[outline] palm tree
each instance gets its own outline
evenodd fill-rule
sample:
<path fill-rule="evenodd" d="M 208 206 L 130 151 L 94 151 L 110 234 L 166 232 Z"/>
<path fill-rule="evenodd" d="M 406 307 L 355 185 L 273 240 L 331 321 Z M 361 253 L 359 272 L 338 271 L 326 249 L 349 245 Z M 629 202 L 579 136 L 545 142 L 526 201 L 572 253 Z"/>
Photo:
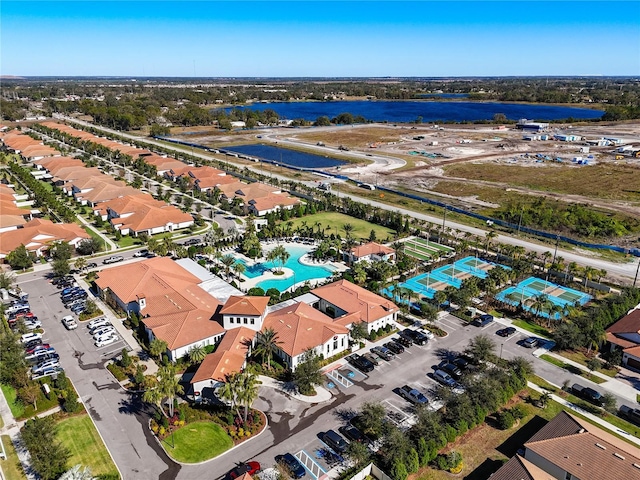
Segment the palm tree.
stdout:
<path fill-rule="evenodd" d="M 237 396 L 238 401 L 244 408 L 244 422 L 246 425 L 249 410 L 252 404 L 258 396 L 258 380 L 255 374 L 247 372 L 243 372 L 239 374 L 239 386 Z"/>
<path fill-rule="evenodd" d="M 534 297 L 531 307 L 533 309 L 535 317 L 539 317 L 541 312 L 548 309 L 550 301 L 547 294 L 542 293 Z"/>
<path fill-rule="evenodd" d="M 87 263 L 85 258 L 84 257 L 80 257 L 76 259 L 74 263 L 74 267 L 76 270 L 81 271 L 86 267 Z"/>
<path fill-rule="evenodd" d="M 236 262 L 235 258 L 231 255 L 226 255 L 222 257 L 221 261 L 225 269 L 225 273 L 227 278 L 229 278 L 232 265 Z"/>
<path fill-rule="evenodd" d="M 158 387 L 156 378 L 156 384 L 152 387 L 145 390 L 143 394 L 142 399 L 145 403 L 153 404 L 162 414 L 166 416 L 165 412 L 161 407 L 162 400 L 165 398 L 163 394 Z"/>
<path fill-rule="evenodd" d="M 176 374 L 177 370 L 176 366 L 172 364 L 161 367 L 158 372 L 158 389 L 164 397 L 162 398 L 168 398 L 169 402 L 169 417 L 173 417 L 174 413 L 174 400 L 176 396 L 184 393 L 184 388 L 180 383 L 179 378 Z"/>
<path fill-rule="evenodd" d="M 492 243 L 492 240 L 498 236 L 497 232 L 493 230 L 491 230 L 485 234 L 485 255 L 489 254 L 488 253 L 488 250 Z"/>
<path fill-rule="evenodd" d="M 556 315 L 560 318 L 561 318 L 565 310 L 564 306 L 555 303 L 551 303 L 551 304 L 548 310 L 548 327 L 552 326 L 551 325 L 551 320 L 556 320 Z"/>
<path fill-rule="evenodd" d="M 231 408 L 236 410 L 236 414 L 240 420 L 242 419 L 238 407 L 238 398 L 240 391 L 240 380 L 238 371 L 230 374 L 225 374 L 225 381 L 222 387 L 217 391 L 220 398 L 230 403 Z"/>
<path fill-rule="evenodd" d="M 268 367 L 270 371 L 270 363 L 273 356 L 279 349 L 279 345 L 283 343 L 279 338 L 274 329 L 270 328 L 266 328 L 266 329 L 257 333 L 256 342 L 253 352 L 256 354 L 267 360 Z"/>
<path fill-rule="evenodd" d="M 149 345 L 149 350 L 150 354 L 154 357 L 158 357 L 160 360 L 161 355 L 167 351 L 168 346 L 166 342 L 160 339 L 154 338 Z"/>
<path fill-rule="evenodd" d="M 266 257 L 268 261 L 273 261 L 276 265 L 279 272 L 282 272 L 282 268 L 286 262 L 290 257 L 289 253 L 283 245 L 278 245 L 268 253 Z"/>
<path fill-rule="evenodd" d="M 0 270 L 0 288 L 2 288 L 8 290 L 12 287 L 15 281 L 15 276 L 13 273 Z"/>
<path fill-rule="evenodd" d="M 197 345 L 188 350 L 188 354 L 189 360 L 191 364 L 197 364 L 202 362 L 205 358 L 207 354 L 203 346 Z"/>
<path fill-rule="evenodd" d="M 545 409 L 548 404 L 551 400 L 551 394 L 548 392 L 544 392 L 541 396 L 538 401 L 542 409 Z"/>
<path fill-rule="evenodd" d="M 244 273 L 246 269 L 245 265 L 239 262 L 235 262 L 232 267 L 234 271 L 235 276 L 240 279 L 240 275 Z"/>

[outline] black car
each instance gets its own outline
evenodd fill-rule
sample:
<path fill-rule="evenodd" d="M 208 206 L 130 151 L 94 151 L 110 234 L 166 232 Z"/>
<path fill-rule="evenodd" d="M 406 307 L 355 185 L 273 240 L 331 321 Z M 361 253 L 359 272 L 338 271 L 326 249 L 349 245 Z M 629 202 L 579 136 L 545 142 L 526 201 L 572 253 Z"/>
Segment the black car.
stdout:
<path fill-rule="evenodd" d="M 462 373 L 461 369 L 454 364 L 446 360 L 437 365 L 439 369 L 444 371 L 452 377 L 457 380 L 462 377 Z"/>
<path fill-rule="evenodd" d="M 303 466 L 296 457 L 289 453 L 283 455 L 279 455 L 275 457 L 276 462 L 288 469 L 292 477 L 296 479 L 300 479 L 306 475 L 306 472 Z"/>
<path fill-rule="evenodd" d="M 497 331 L 496 334 L 502 337 L 508 337 L 513 334 L 517 331 L 515 327 L 507 327 Z"/>
<path fill-rule="evenodd" d="M 401 336 L 392 339 L 392 341 L 401 344 L 403 347 L 408 348 L 412 346 L 413 342 L 408 338 Z"/>
<path fill-rule="evenodd" d="M 575 395 L 592 403 L 598 406 L 603 406 L 603 397 L 600 393 L 593 389 L 588 387 L 585 387 L 576 383 L 572 385 L 571 390 Z"/>
<path fill-rule="evenodd" d="M 91 262 L 93 263 L 88 263 L 85 268 L 88 269 L 96 268 L 98 267 L 97 263 Z"/>
<path fill-rule="evenodd" d="M 405 329 L 399 334 L 404 337 L 408 337 L 412 342 L 418 345 L 426 345 L 430 339 L 425 335 L 418 331 L 410 329 Z"/>
<path fill-rule="evenodd" d="M 348 445 L 346 441 L 336 432 L 333 430 L 328 430 L 322 437 L 323 442 L 329 446 L 335 453 L 341 454 L 345 451 Z"/>
<path fill-rule="evenodd" d="M 354 354 L 348 357 L 347 356 L 347 361 L 360 371 L 364 373 L 370 372 L 374 370 L 374 364 L 365 358 L 357 354 Z"/>
<path fill-rule="evenodd" d="M 341 434 L 351 442 L 358 442 L 362 443 L 366 441 L 364 434 L 360 430 L 355 427 L 351 425 L 340 426 L 338 430 Z"/>
<path fill-rule="evenodd" d="M 493 315 L 488 314 L 484 314 L 479 317 L 472 322 L 472 325 L 479 327 L 483 327 L 487 325 L 492 322 L 494 319 Z"/>
<path fill-rule="evenodd" d="M 385 349 L 386 348 L 395 354 L 400 354 L 404 352 L 404 347 L 401 345 L 395 342 L 388 342 L 384 344 Z"/>
<path fill-rule="evenodd" d="M 461 356 L 456 358 L 450 363 L 452 363 L 456 366 L 462 370 L 464 370 L 469 367 L 469 362 L 465 357 Z"/>
<path fill-rule="evenodd" d="M 185 246 L 194 246 L 199 244 L 201 240 L 194 238 L 193 239 L 189 239 L 182 244 Z"/>

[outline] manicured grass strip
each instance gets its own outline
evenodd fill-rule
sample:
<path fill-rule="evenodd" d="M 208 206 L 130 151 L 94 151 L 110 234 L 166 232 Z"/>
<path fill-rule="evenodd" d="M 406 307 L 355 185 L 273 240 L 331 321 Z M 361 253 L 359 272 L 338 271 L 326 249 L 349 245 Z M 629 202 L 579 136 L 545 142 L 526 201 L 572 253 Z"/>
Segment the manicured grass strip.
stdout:
<path fill-rule="evenodd" d="M 523 320 L 518 319 L 512 321 L 512 325 L 519 327 L 537 335 L 549 338 L 551 337 L 551 333 L 543 327 Z"/>
<path fill-rule="evenodd" d="M 175 431 L 173 435 L 170 435 L 163 440 L 162 444 L 169 456 L 180 462 L 187 463 L 198 463 L 215 457 L 229 449 L 233 446 L 233 441 L 224 430 L 218 425 L 212 422 L 196 422 L 187 425 Z"/>
<path fill-rule="evenodd" d="M 424 252 L 425 253 L 432 254 L 438 252 L 438 250 L 434 248 L 432 248 L 420 242 L 417 242 L 413 240 L 406 240 L 405 244 L 418 251 Z"/>
<path fill-rule="evenodd" d="M 69 466 L 80 464 L 83 466 L 88 466 L 94 476 L 103 475 L 119 475 L 117 469 L 108 452 L 91 419 L 88 414 L 85 414 L 64 419 L 57 424 L 57 438 L 71 451 L 71 456 L 68 462 Z"/>
<path fill-rule="evenodd" d="M 558 367 L 566 370 L 572 373 L 580 375 L 584 377 L 597 384 L 605 383 L 605 380 L 580 369 L 570 364 L 568 364 L 556 358 L 549 355 L 543 354 L 540 358 Z"/>
<path fill-rule="evenodd" d="M 24 407 L 21 402 L 17 401 L 17 391 L 12 387 L 8 385 L 4 384 L 0 384 L 3 394 L 10 408 L 12 414 L 15 419 L 22 417 L 24 411 Z"/>
<path fill-rule="evenodd" d="M 27 478 L 25 475 L 15 449 L 12 443 L 9 435 L 2 435 L 1 438 L 7 458 L 4 460 L 0 460 L 0 467 L 6 480 L 26 480 Z"/>
<path fill-rule="evenodd" d="M 582 365 L 586 367 L 588 358 L 582 352 L 578 351 L 570 351 L 564 350 L 556 352 L 560 355 L 566 358 Z M 612 377 L 612 378 L 616 376 L 618 372 L 617 368 L 604 368 L 604 361 L 603 363 L 603 367 L 597 371 L 606 375 Z"/>

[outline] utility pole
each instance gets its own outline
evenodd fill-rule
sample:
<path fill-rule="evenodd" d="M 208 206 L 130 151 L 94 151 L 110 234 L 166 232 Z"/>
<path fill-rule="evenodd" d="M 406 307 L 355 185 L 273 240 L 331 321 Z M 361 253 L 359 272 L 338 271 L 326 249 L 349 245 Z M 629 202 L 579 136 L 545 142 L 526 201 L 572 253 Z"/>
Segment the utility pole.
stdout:
<path fill-rule="evenodd" d="M 518 227 L 517 232 L 517 233 L 519 237 L 521 226 L 523 213 L 524 207 L 522 207 L 519 219 Z"/>
<path fill-rule="evenodd" d="M 639 258 L 638 265 L 635 276 L 633 284 L 634 289 L 636 287 L 636 283 L 638 278 L 638 275 L 640 271 L 640 260 Z"/>

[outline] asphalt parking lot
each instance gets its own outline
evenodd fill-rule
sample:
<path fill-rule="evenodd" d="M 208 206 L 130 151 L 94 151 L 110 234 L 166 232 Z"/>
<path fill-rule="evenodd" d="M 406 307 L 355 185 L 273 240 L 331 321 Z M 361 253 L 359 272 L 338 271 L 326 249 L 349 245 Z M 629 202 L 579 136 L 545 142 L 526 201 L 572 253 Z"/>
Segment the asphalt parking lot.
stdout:
<path fill-rule="evenodd" d="M 335 370 L 346 380 L 344 385 L 327 376 L 326 383 L 333 382 L 331 401 L 318 404 L 299 402 L 280 391 L 262 386 L 253 407 L 265 411 L 270 427 L 259 436 L 202 465 L 178 465 L 168 459 L 155 443 L 145 426 L 147 417 L 139 412 L 142 407 L 137 399 L 123 392 L 105 368 L 105 361 L 121 351 L 122 343 L 112 344 L 97 350 L 84 324 L 68 332 L 61 323 L 61 318 L 69 313 L 62 305 L 58 289 L 41 276 L 31 275 L 19 284 L 29 293 L 32 310 L 42 321 L 45 332 L 43 340 L 53 345 L 60 355 L 61 364 L 74 383 L 113 455 L 126 478 L 154 478 L 167 479 L 220 478 L 237 464 L 245 461 L 258 460 L 264 469 L 273 466 L 277 455 L 289 452 L 301 459 L 308 469 L 307 478 L 316 478 L 336 465 L 338 460 L 329 453 L 320 436 L 330 428 L 336 431 L 352 417 L 365 401 L 381 401 L 388 412 L 388 417 L 402 427 L 409 427 L 413 422 L 414 406 L 395 391 L 406 384 L 418 389 L 434 402 L 433 391 L 437 384 L 429 375 L 439 362 L 464 351 L 470 339 L 480 333 L 485 333 L 496 342 L 496 353 L 505 358 L 521 356 L 532 360 L 537 374 L 558 384 L 565 380 L 587 382 L 532 355 L 534 350 L 517 344 L 530 335 L 518 332 L 507 338 L 497 336 L 495 332 L 504 326 L 496 321 L 482 328 L 464 324 L 455 317 L 443 313 L 437 324 L 450 335 L 432 340 L 425 346 L 413 345 L 389 362 L 381 360 L 372 372 L 364 374 L 345 362 Z M 389 342 L 389 337 L 377 343 Z"/>

